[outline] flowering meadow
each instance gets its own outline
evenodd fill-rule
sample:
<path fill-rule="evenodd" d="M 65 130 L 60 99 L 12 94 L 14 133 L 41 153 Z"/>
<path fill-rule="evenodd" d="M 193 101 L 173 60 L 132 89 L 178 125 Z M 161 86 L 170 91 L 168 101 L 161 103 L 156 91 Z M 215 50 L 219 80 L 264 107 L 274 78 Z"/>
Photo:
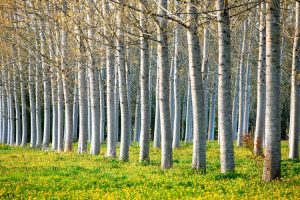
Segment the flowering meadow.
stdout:
<path fill-rule="evenodd" d="M 182 147 L 174 151 L 174 168 L 167 170 L 160 170 L 160 149 L 151 149 L 150 153 L 151 163 L 138 163 L 139 149 L 138 144 L 133 144 L 130 150 L 130 162 L 124 162 L 114 159 L 105 158 L 105 146 L 101 146 L 101 155 L 95 156 L 87 154 L 79 155 L 75 152 L 67 153 L 45 152 L 38 149 L 15 147 L 0 145 L 0 199 L 280 199 L 300 199 L 300 162 L 289 160 L 287 142 L 282 142 L 282 179 L 268 183 L 261 181 L 263 158 L 259 157 L 254 157 L 250 150 L 244 147 L 235 148 L 236 168 L 235 173 L 225 174 L 220 174 L 219 149 L 217 142 L 209 142 L 207 149 L 207 174 L 201 174 L 191 169 L 192 144 L 182 144 Z"/>

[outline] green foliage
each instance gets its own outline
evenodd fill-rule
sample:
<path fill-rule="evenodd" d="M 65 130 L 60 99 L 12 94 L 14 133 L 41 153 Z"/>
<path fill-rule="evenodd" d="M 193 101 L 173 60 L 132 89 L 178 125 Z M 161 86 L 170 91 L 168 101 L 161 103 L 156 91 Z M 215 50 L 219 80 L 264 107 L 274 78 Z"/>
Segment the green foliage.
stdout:
<path fill-rule="evenodd" d="M 38 149 L 11 147 L 4 145 L 0 145 L 0 199 L 134 199 L 193 199 L 197 198 L 204 199 L 227 199 L 232 198 L 275 199 L 279 198 L 294 199 L 300 199 L 300 162 L 287 160 L 288 150 L 287 142 L 282 142 L 282 180 L 269 183 L 261 182 L 262 168 L 253 157 L 252 153 L 246 148 L 235 148 L 236 162 L 236 169 L 235 173 L 221 174 L 219 160 L 219 148 L 216 142 L 209 142 L 207 149 L 207 174 L 203 175 L 191 169 L 192 148 L 191 144 L 185 145 L 174 152 L 174 168 L 169 170 L 160 170 L 160 150 L 151 149 L 151 161 L 146 163 L 138 163 L 139 151 L 137 144 L 130 148 L 130 162 L 124 162 L 104 157 L 105 146 L 102 147 L 100 156 L 84 155 L 79 155 L 75 152 L 69 153 L 44 152 Z"/>

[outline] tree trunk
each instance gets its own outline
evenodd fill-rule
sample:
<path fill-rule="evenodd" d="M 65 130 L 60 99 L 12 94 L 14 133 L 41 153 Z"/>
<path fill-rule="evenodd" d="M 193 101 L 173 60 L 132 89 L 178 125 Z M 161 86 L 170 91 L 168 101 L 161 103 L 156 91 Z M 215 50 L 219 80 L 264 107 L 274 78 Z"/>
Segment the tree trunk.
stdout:
<path fill-rule="evenodd" d="M 35 99 L 36 107 L 35 105 L 36 119 L 36 147 L 40 147 L 42 143 L 42 128 L 41 113 L 40 86 L 40 81 L 41 73 L 40 73 L 42 70 L 40 64 L 41 66 L 41 56 L 39 52 L 38 51 L 40 48 L 39 41 L 40 43 L 40 38 L 35 38 L 37 39 L 36 43 L 36 47 L 35 58 L 36 59 L 35 64 L 35 95 L 36 101 Z"/>
<path fill-rule="evenodd" d="M 159 104 L 160 108 L 161 136 L 161 166 L 163 169 L 172 168 L 172 137 L 170 117 L 169 98 L 169 85 L 168 81 L 170 72 L 170 68 L 168 58 L 168 33 L 166 28 L 168 23 L 167 19 L 161 16 L 158 20 L 158 48 L 159 70 Z M 158 0 L 158 15 L 163 16 L 167 15 L 166 9 L 167 11 L 167 6 L 168 0 Z"/>
<path fill-rule="evenodd" d="M 160 148 L 161 146 L 161 127 L 160 114 L 159 97 L 159 66 L 160 66 L 159 62 L 159 57 L 157 57 L 157 61 L 156 78 L 156 87 L 155 92 L 156 96 L 155 103 L 155 121 L 154 134 L 154 138 L 153 147 L 156 148 Z M 157 50 L 157 55 L 158 53 L 158 48 Z"/>
<path fill-rule="evenodd" d="M 215 118 L 216 102 L 217 94 L 218 76 L 217 69 L 214 76 L 214 81 L 213 88 L 211 96 L 210 105 L 209 121 L 208 132 L 208 140 L 214 140 L 215 136 L 214 132 L 215 130 Z"/>
<path fill-rule="evenodd" d="M 300 81 L 299 77 L 300 69 L 300 58 L 299 60 L 300 55 L 299 50 L 300 52 L 300 3 L 296 2 L 296 20 L 295 32 L 293 48 L 293 60 L 292 65 L 291 88 L 291 100 L 290 119 L 290 123 L 289 146 L 289 158 L 292 159 L 298 159 L 299 157 L 299 143 L 300 121 Z"/>
<path fill-rule="evenodd" d="M 88 91 L 87 83 L 86 66 L 85 68 L 86 63 L 85 60 L 86 48 L 84 44 L 81 26 L 79 22 L 83 19 L 79 17 L 78 22 L 77 31 L 78 51 L 79 55 L 78 68 L 78 90 L 79 118 L 79 134 L 78 147 L 77 151 L 79 154 L 88 152 L 87 151 L 88 129 L 88 100 L 87 89 Z"/>
<path fill-rule="evenodd" d="M 106 80 L 107 108 L 107 154 L 105 154 L 109 157 L 116 157 L 116 147 L 115 126 L 116 126 L 115 119 L 115 113 L 114 104 L 115 100 L 114 95 L 114 84 L 115 80 L 114 71 L 114 63 L 113 58 L 112 49 L 109 45 L 110 41 L 106 41 L 107 43 L 105 47 L 106 57 Z M 103 15 L 108 18 L 110 13 L 109 8 L 109 4 L 107 0 L 106 0 L 104 1 L 103 2 Z M 104 27 L 104 34 L 105 36 L 109 36 L 109 29 L 108 31 L 106 27 Z"/>
<path fill-rule="evenodd" d="M 35 98 L 34 79 L 34 67 L 32 62 L 31 53 L 29 52 L 28 68 L 29 78 L 29 93 L 30 111 L 30 147 L 36 147 L 36 139 L 37 135 L 36 128 L 36 108 Z"/>
<path fill-rule="evenodd" d="M 265 76 L 266 54 L 266 25 L 265 10 L 266 8 L 265 1 L 262 1 L 260 5 L 260 13 L 259 40 L 259 56 L 258 60 L 257 83 L 257 104 L 256 119 L 256 123 L 254 141 L 254 153 L 255 155 L 259 155 L 263 153 L 263 139 L 265 131 L 265 124 L 266 94 L 266 82 Z"/>
<path fill-rule="evenodd" d="M 265 135 L 265 154 L 263 176 L 263 180 L 270 181 L 280 177 L 281 150 L 281 146 L 280 142 L 281 138 L 281 118 L 280 95 L 280 28 L 280 0 L 271 0 L 266 2 L 266 102 Z"/>
<path fill-rule="evenodd" d="M 180 26 L 176 25 L 175 29 L 174 48 L 174 58 L 173 69 L 174 73 L 173 77 L 174 79 L 173 85 L 174 91 L 174 113 L 173 132 L 173 137 L 172 148 L 174 149 L 179 147 L 180 145 L 180 132 L 181 112 L 181 104 L 179 86 L 179 74 L 178 70 L 179 66 L 178 62 L 179 44 L 179 32 Z M 178 0 L 175 0 L 176 11 L 180 10 L 179 9 Z"/>
<path fill-rule="evenodd" d="M 250 103 L 251 85 L 251 69 L 250 52 L 248 52 L 247 59 L 247 64 L 246 77 L 245 94 L 245 99 L 244 106 L 245 112 L 244 110 L 243 127 L 243 135 L 248 134 L 249 132 L 249 119 L 250 107 Z M 251 41 L 248 42 L 251 43 Z M 250 44 L 249 45 L 250 47 Z"/>
<path fill-rule="evenodd" d="M 73 107 L 72 102 L 72 88 L 68 86 L 68 81 L 71 80 L 71 72 L 68 61 L 68 31 L 66 25 L 66 14 L 68 9 L 68 5 L 66 0 L 63 1 L 63 6 L 62 10 L 65 15 L 63 17 L 63 23 L 61 39 L 61 65 L 63 72 L 64 72 L 62 77 L 65 106 L 65 123 L 64 152 L 68 152 L 72 151 L 73 143 L 73 130 L 72 121 L 73 123 L 72 117 L 73 113 L 72 108 Z"/>
<path fill-rule="evenodd" d="M 228 5 L 228 1 L 224 0 L 217 0 L 217 6 L 218 33 L 219 63 L 218 92 L 218 125 L 220 144 L 221 173 L 224 173 L 234 171 L 234 156 L 232 136 L 232 127 L 231 116 L 232 112 L 231 107 L 231 61 L 230 26 L 230 19 Z"/>
<path fill-rule="evenodd" d="M 149 88 L 148 83 L 149 85 L 149 44 L 146 27 L 146 18 L 144 12 L 144 8 L 142 4 L 140 5 L 142 11 L 140 17 L 140 24 L 141 30 L 140 34 L 141 60 L 140 83 L 141 91 L 141 123 L 140 146 L 140 161 L 150 161 L 149 154 L 150 131 L 150 111 Z"/>
<path fill-rule="evenodd" d="M 116 24 L 117 22 L 117 45 L 118 65 L 119 87 L 120 100 L 121 120 L 121 133 L 120 154 L 120 160 L 125 161 L 129 160 L 129 155 L 130 135 L 129 112 L 126 83 L 126 73 L 125 58 L 124 37 L 124 33 L 122 29 L 123 22 L 124 23 L 122 19 L 123 17 L 122 15 L 124 10 L 123 9 L 123 0 L 118 0 L 119 4 L 122 6 L 118 12 L 117 13 Z"/>
<path fill-rule="evenodd" d="M 40 24 L 40 35 L 41 41 L 40 45 L 41 61 L 41 65 L 43 72 L 43 78 L 44 98 L 44 124 L 43 143 L 43 147 L 44 151 L 49 149 L 50 135 L 50 128 L 51 124 L 50 120 L 51 116 L 50 111 L 50 84 L 49 67 L 46 65 L 44 56 L 46 56 L 46 44 L 45 29 L 45 25 L 43 21 L 41 21 Z"/>
<path fill-rule="evenodd" d="M 239 78 L 240 76 L 239 83 L 239 111 L 238 128 L 237 141 L 237 145 L 238 147 L 242 146 L 243 136 L 244 119 L 244 115 L 245 107 L 244 109 L 245 103 L 245 53 L 247 50 L 247 40 L 246 42 L 247 36 L 248 20 L 245 20 L 244 22 L 243 35 L 243 39 L 242 44 L 243 42 L 241 53 L 240 63 L 239 72 Z"/>
<path fill-rule="evenodd" d="M 95 19 L 94 18 L 94 11 L 93 6 L 95 5 L 90 5 L 91 7 L 87 16 L 87 21 L 91 27 L 88 30 L 88 35 L 89 41 L 88 39 L 89 50 L 88 54 L 89 64 L 88 71 L 90 84 L 91 112 L 91 147 L 90 151 L 92 155 L 96 155 L 100 153 L 100 135 L 99 133 L 100 125 L 99 121 L 100 117 L 100 100 L 99 96 L 98 77 L 98 72 L 94 56 L 95 47 L 93 39 L 95 39 L 94 29 L 93 28 Z"/>
<path fill-rule="evenodd" d="M 197 35 L 197 21 L 198 15 L 195 5 L 199 4 L 197 0 L 189 0 L 187 4 L 187 13 L 191 13 L 188 16 L 188 21 L 190 22 L 189 29 L 187 32 L 187 36 L 189 56 L 189 75 L 191 83 L 191 91 L 193 111 L 193 151 L 192 168 L 199 170 L 203 173 L 207 172 L 206 171 L 206 140 L 205 119 L 204 115 L 200 113 L 205 113 L 204 104 L 204 94 L 202 80 L 201 67 L 200 50 L 199 39 Z"/>

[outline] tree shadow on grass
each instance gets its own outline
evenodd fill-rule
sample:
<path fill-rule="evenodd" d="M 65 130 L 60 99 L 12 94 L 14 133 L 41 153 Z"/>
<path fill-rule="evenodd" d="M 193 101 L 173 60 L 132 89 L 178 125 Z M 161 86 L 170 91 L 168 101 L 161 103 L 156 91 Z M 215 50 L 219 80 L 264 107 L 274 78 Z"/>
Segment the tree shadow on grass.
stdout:
<path fill-rule="evenodd" d="M 214 180 L 233 180 L 239 178 L 246 180 L 250 179 L 249 178 L 246 174 L 244 174 L 236 172 L 228 172 L 230 173 L 226 173 L 222 174 L 223 173 L 217 174 L 218 175 L 214 176 Z"/>

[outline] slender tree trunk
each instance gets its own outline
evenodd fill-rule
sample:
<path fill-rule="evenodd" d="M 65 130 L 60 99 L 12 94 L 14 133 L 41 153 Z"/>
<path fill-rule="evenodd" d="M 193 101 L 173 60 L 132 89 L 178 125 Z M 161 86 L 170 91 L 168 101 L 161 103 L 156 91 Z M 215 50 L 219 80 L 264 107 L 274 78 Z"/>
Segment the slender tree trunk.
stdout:
<path fill-rule="evenodd" d="M 232 109 L 232 132 L 233 140 L 237 139 L 237 131 L 238 119 L 238 115 L 239 97 L 239 86 L 240 72 L 239 63 L 236 68 L 236 75 L 234 91 L 234 95 Z"/>
<path fill-rule="evenodd" d="M 115 133 L 116 143 L 119 144 L 119 137 L 120 125 L 119 121 L 120 115 L 120 104 L 119 89 L 119 85 L 118 87 L 119 81 L 118 69 L 119 67 L 117 61 L 117 55 L 115 58 L 115 67 L 114 72 L 115 76 L 114 87 L 114 100 L 115 98 L 114 105 L 114 109 L 115 125 L 116 123 L 115 129 Z"/>
<path fill-rule="evenodd" d="M 203 53 L 202 66 L 201 68 L 203 85 L 204 95 L 204 112 L 205 122 L 204 129 L 207 134 L 208 128 L 208 85 L 208 77 L 209 71 L 208 67 L 209 65 L 208 61 L 209 43 L 209 31 L 207 25 L 206 25 L 204 29 L 203 46 Z M 206 1 L 206 8 L 207 10 L 208 1 Z"/>
<path fill-rule="evenodd" d="M 245 53 L 247 50 L 247 40 L 246 42 L 247 36 L 248 20 L 245 20 L 244 22 L 243 35 L 243 39 L 242 44 L 243 42 L 242 48 L 240 61 L 239 74 L 240 79 L 239 80 L 239 113 L 238 126 L 237 145 L 238 147 L 242 146 L 243 135 L 244 119 L 244 115 L 245 107 L 244 109 L 245 103 L 245 63 Z"/>
<path fill-rule="evenodd" d="M 44 124 L 43 143 L 43 147 L 44 151 L 49 149 L 50 135 L 50 127 L 51 125 L 50 120 L 51 116 L 50 109 L 50 83 L 49 68 L 46 64 L 45 61 L 44 56 L 46 56 L 46 40 L 44 30 L 45 32 L 45 25 L 43 21 L 41 21 L 40 28 L 41 28 L 40 33 L 41 42 L 40 45 L 41 61 L 41 65 L 43 72 L 43 77 L 44 97 Z"/>
<path fill-rule="evenodd" d="M 121 5 L 125 2 L 122 0 L 118 0 L 119 4 L 122 6 L 118 12 L 117 13 L 117 17 L 116 21 L 117 25 L 117 45 L 118 61 L 118 65 L 119 87 L 120 100 L 121 120 L 121 133 L 120 154 L 120 160 L 126 161 L 129 160 L 129 155 L 130 135 L 129 112 L 126 83 L 126 73 L 125 58 L 124 37 L 123 27 L 122 24 L 124 23 L 122 19 L 123 18 L 122 14 L 124 10 L 123 9 L 123 5 Z"/>
<path fill-rule="evenodd" d="M 79 134 L 78 147 L 77 151 L 79 154 L 88 152 L 87 151 L 88 129 L 88 98 L 87 91 L 88 89 L 87 84 L 87 80 L 85 62 L 85 56 L 86 52 L 82 34 L 82 30 L 80 25 L 80 21 L 83 19 L 81 17 L 78 22 L 77 32 L 78 48 L 79 58 L 80 56 L 78 63 L 78 81 L 79 109 Z"/>
<path fill-rule="evenodd" d="M 217 94 L 218 76 L 217 69 L 214 76 L 214 81 L 213 88 L 211 96 L 210 105 L 209 121 L 208 132 L 208 140 L 214 140 L 215 136 L 214 133 L 215 129 L 215 118 L 216 102 Z"/>
<path fill-rule="evenodd" d="M 100 125 L 99 121 L 100 117 L 100 100 L 99 96 L 98 77 L 98 72 L 95 61 L 94 55 L 95 47 L 93 39 L 95 38 L 94 33 L 94 28 L 90 27 L 88 31 L 88 35 L 89 41 L 88 39 L 89 51 L 88 55 L 89 57 L 89 66 L 88 70 L 90 85 L 91 108 L 91 116 L 92 120 L 91 125 L 91 151 L 90 149 L 91 154 L 96 155 L 100 153 L 100 135 L 99 133 Z M 87 21 L 90 25 L 90 26 L 94 26 L 93 23 L 95 19 L 93 18 L 94 12 L 93 5 L 90 5 L 91 7 L 87 16 Z"/>
<path fill-rule="evenodd" d="M 266 63 L 266 25 L 265 10 L 266 8 L 265 1 L 262 1 L 260 5 L 260 13 L 259 40 L 259 58 L 258 62 L 257 81 L 257 104 L 256 119 L 256 123 L 254 141 L 254 155 L 258 155 L 263 153 L 263 139 L 265 131 L 265 124 L 266 94 L 266 81 L 265 77 Z"/>
<path fill-rule="evenodd" d="M 245 92 L 245 96 L 244 109 L 245 109 L 243 121 L 243 135 L 248 134 L 249 132 L 249 119 L 250 107 L 250 103 L 251 85 L 251 69 L 250 56 L 250 52 L 248 52 L 247 58 L 247 62 L 246 79 Z M 250 40 L 249 43 L 251 42 Z"/>
<path fill-rule="evenodd" d="M 53 141 L 52 148 L 53 150 L 62 151 L 63 149 L 63 131 L 64 123 L 63 102 L 63 98 L 61 76 L 60 68 L 58 68 L 56 75 L 56 85 L 51 87 L 55 87 L 56 92 L 57 90 L 56 96 L 57 116 L 57 123 L 56 127 L 57 127 L 56 135 L 53 135 Z M 58 23 L 56 23 L 55 26 L 55 41 L 56 39 L 55 47 L 56 51 L 55 52 L 56 59 L 55 60 L 56 65 L 59 66 L 60 62 L 60 46 L 61 42 L 60 39 L 60 35 Z"/>
<path fill-rule="evenodd" d="M 232 112 L 231 105 L 231 61 L 230 32 L 230 19 L 228 5 L 228 1 L 224 0 L 217 0 L 217 5 L 216 7 L 218 11 L 217 13 L 218 27 L 218 36 L 219 58 L 219 63 L 218 92 L 218 125 L 220 144 L 221 173 L 224 173 L 234 171 L 234 156 L 232 134 L 232 127 L 231 116 Z"/>
<path fill-rule="evenodd" d="M 73 122 L 72 117 L 73 113 L 72 108 L 73 107 L 72 102 L 72 91 L 71 87 L 68 87 L 68 82 L 71 78 L 71 72 L 68 61 L 68 31 L 66 25 L 66 14 L 63 18 L 63 22 L 64 26 L 62 27 L 61 44 L 61 66 L 64 71 L 62 78 L 63 83 L 63 87 L 65 106 L 65 121 L 64 150 L 65 152 L 69 152 L 72 151 L 73 136 L 72 123 Z M 63 10 L 62 8 L 63 13 L 67 13 L 68 7 L 67 1 L 65 0 L 63 2 Z"/>
<path fill-rule="evenodd" d="M 156 84 L 156 92 L 155 109 L 155 119 L 154 136 L 154 140 L 153 144 L 154 148 L 160 148 L 161 146 L 161 127 L 160 114 L 159 97 L 159 63 L 159 57 L 157 57 L 157 61 Z M 157 50 L 158 52 L 158 49 Z"/>
<path fill-rule="evenodd" d="M 58 97 L 58 126 L 57 124 L 58 129 L 57 134 L 58 134 L 57 141 L 57 150 L 58 152 L 62 152 L 63 151 L 64 139 L 64 101 L 63 90 L 62 75 L 60 74 L 59 73 L 57 77 Z"/>
<path fill-rule="evenodd" d="M 140 35 L 141 59 L 140 83 L 141 91 L 141 123 L 140 146 L 140 161 L 148 161 L 150 160 L 149 153 L 150 131 L 150 107 L 149 92 L 149 88 L 148 83 L 149 85 L 149 44 L 146 27 L 146 18 L 144 12 L 144 8 L 142 4 L 141 5 L 141 10 L 142 10 L 140 18 L 140 23 L 141 31 Z"/>
<path fill-rule="evenodd" d="M 299 157 L 299 143 L 300 121 L 300 81 L 299 77 L 300 69 L 300 58 L 299 60 L 300 54 L 300 3 L 296 2 L 296 20 L 295 32 L 293 48 L 293 61 L 292 65 L 291 88 L 291 100 L 290 119 L 290 123 L 289 146 L 289 158 L 292 159 L 298 159 Z"/>
<path fill-rule="evenodd" d="M 79 85 L 75 84 L 74 89 L 73 107 L 73 141 L 76 141 L 78 138 L 78 128 L 79 112 L 79 91 L 78 86 Z M 75 74 L 75 82 L 78 81 L 78 75 L 76 76 Z M 78 63 L 77 64 L 78 66 Z"/>
<path fill-rule="evenodd" d="M 189 75 L 191 83 L 191 91 L 193 111 L 193 151 L 192 168 L 199 170 L 205 174 L 206 168 L 206 138 L 205 121 L 205 116 L 200 114 L 205 112 L 204 105 L 204 94 L 202 80 L 201 67 L 200 50 L 199 39 L 197 35 L 197 29 L 196 25 L 198 16 L 196 8 L 194 5 L 197 5 L 198 1 L 196 0 L 189 0 L 187 4 L 187 13 L 189 13 L 188 18 L 190 25 L 189 29 L 187 33 L 188 48 L 189 54 Z"/>
<path fill-rule="evenodd" d="M 10 127 L 9 131 L 10 137 L 9 144 L 11 145 L 15 145 L 16 128 L 15 123 L 16 118 L 15 117 L 15 109 L 14 92 L 13 78 L 14 79 L 12 72 L 10 72 L 8 73 L 8 77 L 9 83 L 8 81 L 9 99 L 9 121 Z"/>
<path fill-rule="evenodd" d="M 172 145 L 173 149 L 178 148 L 180 144 L 180 132 L 181 112 L 181 104 L 179 86 L 179 74 L 178 70 L 179 66 L 178 62 L 179 44 L 179 25 L 176 25 L 175 31 L 174 46 L 174 59 L 173 68 L 174 74 L 173 76 L 174 80 L 173 84 L 174 92 L 174 113 L 173 132 L 173 140 Z M 175 0 L 176 11 L 180 10 L 179 9 L 178 0 Z"/>
<path fill-rule="evenodd" d="M 56 150 L 57 148 L 57 122 L 58 124 L 57 117 L 57 80 L 56 82 L 57 76 L 57 71 L 55 66 L 51 65 L 50 66 L 50 73 L 51 93 L 51 97 L 52 117 L 52 126 L 51 130 L 52 138 L 52 150 Z M 55 35 L 56 33 L 56 26 L 52 26 L 51 23 L 48 22 L 46 25 L 48 36 L 49 34 L 49 45 L 48 43 L 49 51 L 49 57 L 51 61 L 57 61 L 56 58 L 58 54 L 55 47 L 55 42 L 59 42 L 54 40 L 56 39 L 53 35 L 54 32 Z M 49 15 L 53 14 L 53 10 L 50 6 L 50 2 L 46 3 L 47 9 L 47 14 Z M 54 30 L 52 33 L 52 28 Z"/>
<path fill-rule="evenodd" d="M 280 0 L 271 0 L 266 2 L 266 102 L 265 135 L 265 154 L 264 165 L 263 180 L 270 181 L 280 177 L 281 151 L 281 146 L 280 142 L 281 138 L 281 121 L 280 98 L 280 31 Z"/>
<path fill-rule="evenodd" d="M 192 104 L 192 100 L 191 91 L 190 80 L 188 84 L 187 100 L 186 105 L 187 103 L 186 110 L 186 122 L 185 139 L 185 143 L 189 143 L 192 142 L 193 134 L 192 130 L 193 124 L 193 117 Z"/>
<path fill-rule="evenodd" d="M 36 108 L 35 98 L 34 79 L 34 67 L 32 62 L 31 53 L 29 53 L 28 67 L 29 79 L 29 93 L 30 111 L 30 147 L 36 147 L 36 141 L 37 135 L 36 128 Z"/>
<path fill-rule="evenodd" d="M 140 89 L 138 89 L 137 92 L 136 102 L 135 111 L 135 126 L 134 131 L 135 129 L 134 134 L 134 141 L 139 143 L 140 139 L 141 125 L 141 109 L 140 105 L 141 107 L 140 100 Z"/>
<path fill-rule="evenodd" d="M 107 108 L 107 154 L 105 154 L 109 157 L 116 157 L 116 147 L 115 126 L 116 126 L 115 119 L 115 115 L 114 104 L 115 100 L 114 95 L 114 84 L 115 80 L 114 71 L 114 64 L 112 50 L 108 43 L 106 45 L 106 76 L 106 80 Z M 106 0 L 104 1 L 103 2 L 103 14 L 105 17 L 109 17 L 109 5 L 107 0 Z M 104 27 L 104 35 L 107 36 L 109 35 L 109 29 L 108 31 L 106 27 Z M 105 42 L 109 43 L 109 40 Z"/>
<path fill-rule="evenodd" d="M 160 111 L 161 133 L 161 166 L 163 169 L 172 168 L 172 137 L 170 117 L 169 98 L 169 83 L 168 83 L 170 68 L 168 58 L 168 41 L 167 36 L 168 36 L 166 27 L 168 23 L 167 19 L 163 17 L 158 18 L 158 41 L 159 76 L 159 101 Z M 166 9 L 167 11 L 167 6 L 168 0 L 158 0 L 158 13 L 160 16 L 166 16 L 167 14 Z"/>
<path fill-rule="evenodd" d="M 40 81 L 41 73 L 40 73 L 42 70 L 40 64 L 41 66 L 41 56 L 39 52 L 40 46 L 38 41 L 40 41 L 40 38 L 37 38 L 36 44 L 36 48 L 37 50 L 35 53 L 35 59 L 37 59 L 35 62 L 35 98 L 36 107 L 35 105 L 36 119 L 36 147 L 40 147 L 42 143 L 42 129 L 41 112 L 40 91 Z"/>
<path fill-rule="evenodd" d="M 104 69 L 102 68 L 100 69 L 99 70 L 99 89 L 100 107 L 100 130 L 100 144 L 103 144 L 105 141 L 104 135 L 105 129 L 105 111 L 105 101 L 103 81 Z"/>
<path fill-rule="evenodd" d="M 21 119 L 20 105 L 19 100 L 20 100 L 19 95 L 20 88 L 18 84 L 18 80 L 16 79 L 20 79 L 20 75 L 15 73 L 13 77 L 13 89 L 15 105 L 15 126 L 15 135 L 16 133 L 15 141 L 15 145 L 20 145 L 21 143 L 22 134 Z M 17 71 L 19 67 L 18 56 L 18 54 L 17 51 L 15 55 L 17 59 L 16 62 L 15 66 L 13 67 L 17 69 L 14 71 Z M 17 76 L 19 77 L 16 77 Z"/>

